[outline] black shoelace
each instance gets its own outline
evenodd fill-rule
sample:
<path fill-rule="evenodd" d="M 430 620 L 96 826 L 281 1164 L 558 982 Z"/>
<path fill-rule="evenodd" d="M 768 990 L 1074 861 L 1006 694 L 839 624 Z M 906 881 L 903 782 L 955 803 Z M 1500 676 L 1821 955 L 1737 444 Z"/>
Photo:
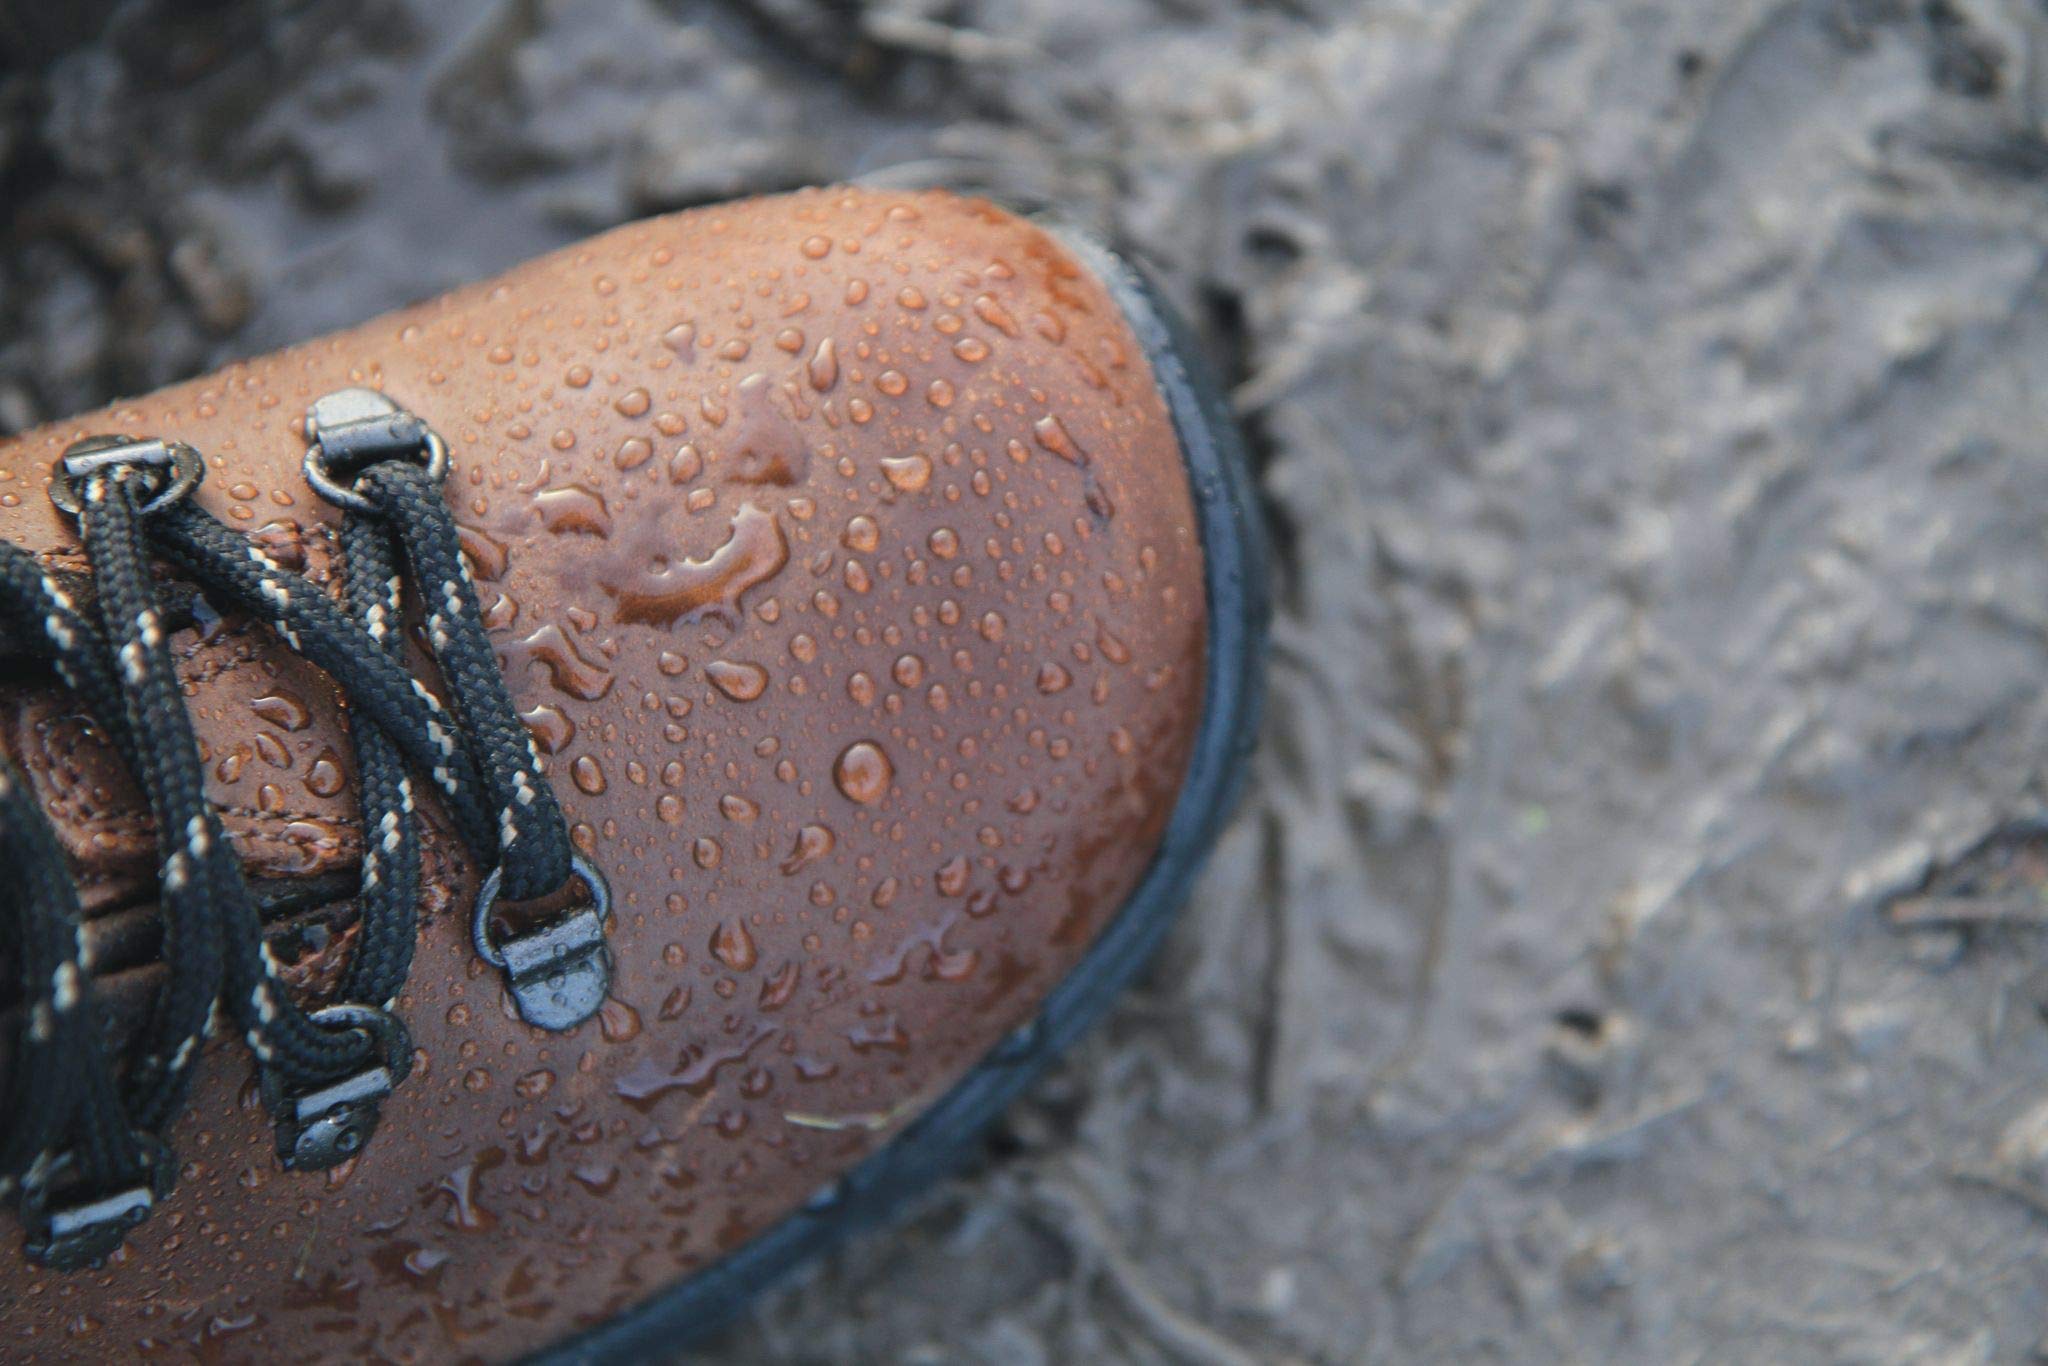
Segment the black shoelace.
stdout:
<path fill-rule="evenodd" d="M 421 871 L 414 777 L 436 791 L 458 835 L 487 876 L 471 928 L 479 953 L 507 972 L 514 1003 L 531 1024 L 566 1029 L 593 1014 L 608 987 L 604 880 L 572 847 L 564 821 L 499 671 L 441 490 L 446 448 L 426 425 L 369 390 L 345 390 L 322 399 L 309 416 L 308 480 L 346 511 L 339 537 L 346 571 L 341 605 L 196 506 L 189 496 L 204 470 L 190 446 L 155 439 L 93 438 L 66 451 L 51 497 L 77 521 L 90 581 L 65 581 L 16 545 L 0 541 L 0 656 L 53 668 L 134 774 L 157 828 L 164 984 L 138 1034 L 118 1056 L 93 990 L 75 879 L 25 776 L 0 756 L 0 851 L 14 877 L 0 897 L 0 949 L 17 963 L 22 994 L 7 1117 L 0 1129 L 0 1195 L 16 1200 L 32 1259 L 59 1270 L 97 1263 L 169 1193 L 177 1166 L 161 1135 L 177 1116 L 218 1006 L 252 1051 L 283 1166 L 314 1170 L 354 1158 L 371 1136 L 381 1103 L 412 1067 L 412 1043 L 393 1010 L 412 963 Z M 218 817 L 205 799 L 201 761 L 168 641 L 192 595 L 267 623 L 295 651 L 330 674 L 347 696 L 363 827 L 356 944 L 331 1003 L 310 1011 L 295 1002 L 263 940 L 261 917 Z M 419 595 L 423 642 L 444 681 L 445 705 L 410 675 L 405 662 L 401 586 L 409 577 Z M 499 910 L 577 890 L 569 911 L 506 933 Z M 183 586 L 166 590 L 150 572 L 159 559 Z"/>

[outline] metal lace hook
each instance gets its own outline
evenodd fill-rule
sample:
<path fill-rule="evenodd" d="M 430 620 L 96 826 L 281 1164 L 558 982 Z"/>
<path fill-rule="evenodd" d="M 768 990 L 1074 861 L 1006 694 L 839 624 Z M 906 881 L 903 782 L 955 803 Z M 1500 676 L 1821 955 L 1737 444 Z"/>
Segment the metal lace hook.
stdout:
<path fill-rule="evenodd" d="M 505 973 L 513 1001 L 523 1019 L 538 1027 L 558 1032 L 572 1028 L 596 1013 L 609 992 L 612 967 L 604 927 L 610 908 L 610 891 L 604 876 L 591 861 L 579 853 L 571 856 L 572 881 L 581 881 L 590 900 L 541 928 L 493 942 L 490 923 L 498 901 L 503 874 L 502 865 L 490 871 L 480 889 L 472 922 L 472 941 L 479 956 Z"/>
<path fill-rule="evenodd" d="M 62 511 L 76 518 L 84 513 L 85 487 L 93 478 L 123 469 L 142 472 L 144 477 L 157 481 L 157 487 L 139 510 L 144 517 L 164 511 L 188 496 L 204 479 L 204 462 L 198 451 L 186 443 L 151 437 L 136 437 L 119 434 L 97 434 L 69 445 L 56 465 L 49 489 L 50 500 Z"/>
<path fill-rule="evenodd" d="M 437 484 L 445 480 L 450 461 L 445 441 L 432 427 L 379 392 L 363 388 L 346 388 L 323 395 L 312 404 L 304 421 L 309 442 L 303 464 L 306 481 L 328 502 L 360 513 L 375 513 L 375 506 L 354 488 L 358 476 L 367 466 L 391 459 L 412 459 L 423 465 L 430 480 Z"/>
<path fill-rule="evenodd" d="M 358 1155 L 365 1148 L 378 1122 L 381 1104 L 409 1074 L 413 1064 L 413 1045 L 404 1024 L 390 1011 L 362 1004 L 348 1003 L 327 1006 L 307 1016 L 314 1025 L 337 1031 L 355 1030 L 369 1038 L 374 1060 L 345 1077 L 316 1086 L 289 1088 L 271 1070 L 262 1071 L 260 1081 L 263 1099 L 274 1120 L 277 1153 L 283 1165 L 290 1170 L 325 1170 Z"/>

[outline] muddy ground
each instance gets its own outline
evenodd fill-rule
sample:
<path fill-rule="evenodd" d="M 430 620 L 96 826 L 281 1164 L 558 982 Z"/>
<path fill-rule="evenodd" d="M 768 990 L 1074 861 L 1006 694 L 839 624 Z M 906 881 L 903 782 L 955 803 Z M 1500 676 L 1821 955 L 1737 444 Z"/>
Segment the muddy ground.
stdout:
<path fill-rule="evenodd" d="M 1066 200 L 1145 246 L 1224 364 L 1255 446 L 1282 561 L 1272 706 L 1252 793 L 1151 983 L 1008 1122 L 982 1168 L 772 1296 L 717 1344 L 732 1361 L 2028 1360 L 2048 1329 L 2048 840 L 2038 835 L 2048 710 L 2048 8 L 2028 0 L 762 0 L 400 0 L 185 4 L 0 5 L 8 67 L 0 85 L 0 428 L 16 429 L 374 314 L 640 213 L 852 175 L 982 186 Z"/>

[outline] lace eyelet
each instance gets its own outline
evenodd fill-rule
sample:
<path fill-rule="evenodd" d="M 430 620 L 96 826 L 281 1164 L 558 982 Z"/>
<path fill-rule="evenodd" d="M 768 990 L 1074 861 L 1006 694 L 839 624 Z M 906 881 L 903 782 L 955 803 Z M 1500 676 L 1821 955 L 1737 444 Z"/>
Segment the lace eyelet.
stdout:
<path fill-rule="evenodd" d="M 472 923 L 472 941 L 479 956 L 505 973 L 515 1007 L 526 1022 L 554 1032 L 566 1031 L 594 1015 L 609 993 L 612 965 L 603 929 L 611 907 L 608 883 L 594 864 L 580 853 L 571 855 L 572 880 L 582 881 L 590 901 L 541 928 L 493 943 L 490 922 L 498 901 L 503 875 L 502 864 L 488 873 L 479 891 Z"/>
<path fill-rule="evenodd" d="M 147 1218 L 157 1204 L 168 1197 L 176 1180 L 176 1161 L 168 1147 L 156 1135 L 138 1131 L 132 1136 L 142 1152 L 147 1167 L 130 1183 L 105 1190 L 66 1189 L 60 1193 L 52 1190 L 56 1180 L 75 1164 L 71 1153 L 60 1156 L 36 1186 L 23 1185 L 19 1214 L 27 1234 L 25 1252 L 32 1262 L 54 1271 L 74 1271 L 97 1265 L 121 1246 L 127 1234 Z"/>
<path fill-rule="evenodd" d="M 376 507 L 353 486 L 364 467 L 385 460 L 410 460 L 422 465 L 430 481 L 437 485 L 445 481 L 450 457 L 444 439 L 423 421 L 375 390 L 348 387 L 322 396 L 310 406 L 304 423 L 309 440 L 303 467 L 306 480 L 326 501 L 353 511 L 373 514 Z"/>
<path fill-rule="evenodd" d="M 408 1075 L 413 1065 L 412 1041 L 403 1023 L 391 1012 L 370 1006 L 350 1003 L 329 1006 L 308 1015 L 309 1022 L 336 1031 L 356 1030 L 368 1036 L 379 1061 L 341 1078 L 314 1087 L 288 1088 L 268 1069 L 259 1078 L 264 1102 L 274 1120 L 279 1161 L 289 1170 L 327 1170 L 362 1153 L 377 1126 L 381 1104 Z"/>
<path fill-rule="evenodd" d="M 139 438 L 120 434 L 101 434 L 84 438 L 66 448 L 56 465 L 49 489 L 50 500 L 62 511 L 76 518 L 84 511 L 83 484 L 96 475 L 120 468 L 146 471 L 161 484 L 139 511 L 145 516 L 157 514 L 184 499 L 204 480 L 204 462 L 196 449 L 185 443 L 150 437 Z"/>

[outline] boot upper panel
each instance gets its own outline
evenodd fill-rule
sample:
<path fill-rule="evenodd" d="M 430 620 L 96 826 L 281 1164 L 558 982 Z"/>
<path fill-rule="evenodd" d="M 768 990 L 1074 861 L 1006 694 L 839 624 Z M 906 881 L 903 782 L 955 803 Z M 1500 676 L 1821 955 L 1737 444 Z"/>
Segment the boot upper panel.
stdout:
<path fill-rule="evenodd" d="M 613 996 L 596 1018 L 563 1035 L 524 1025 L 467 940 L 477 870 L 435 820 L 418 959 L 400 1006 L 419 1054 L 364 1155 L 324 1176 L 282 1172 L 239 1045 L 216 1039 L 173 1141 L 185 1163 L 177 1193 L 103 1270 L 62 1278 L 0 1259 L 0 1300 L 57 1357 L 66 1323 L 88 1308 L 108 1345 L 186 1339 L 258 1309 L 233 1352 L 496 1356 L 599 1319 L 739 1245 L 870 1152 L 1030 1014 L 1141 878 L 1171 812 L 1203 701 L 1202 551 L 1174 431 L 1139 346 L 1106 291 L 1037 228 L 973 200 L 832 190 L 700 210 L 626 227 L 422 306 L 0 445 L 0 534 L 69 566 L 77 545 L 44 493 L 49 470 L 70 440 L 101 430 L 177 437 L 206 454 L 203 504 L 336 594 L 335 513 L 303 481 L 304 412 L 319 394 L 354 384 L 382 389 L 441 433 L 453 458 L 447 488 L 504 672 L 583 850 L 611 880 Z M 296 983 L 316 997 L 349 948 L 346 877 L 361 855 L 344 699 L 261 626 L 204 612 L 175 638 L 213 798 L 255 882 L 338 880 L 338 895 L 278 916 L 279 933 L 321 917 L 322 931 L 294 944 Z M 0 690 L 0 740 L 43 792 L 88 892 L 88 917 L 146 921 L 155 857 L 146 809 L 93 727 L 58 689 L 31 677 Z"/>

